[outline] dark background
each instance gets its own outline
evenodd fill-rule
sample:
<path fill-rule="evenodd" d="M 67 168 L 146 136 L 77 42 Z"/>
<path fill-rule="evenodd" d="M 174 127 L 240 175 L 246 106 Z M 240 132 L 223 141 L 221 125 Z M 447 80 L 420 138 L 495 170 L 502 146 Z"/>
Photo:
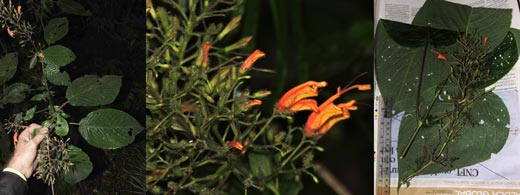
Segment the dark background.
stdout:
<path fill-rule="evenodd" d="M 357 76 L 365 72 L 369 73 L 356 80 L 355 84 L 373 83 L 373 1 L 356 1 L 334 0 L 321 1 L 303 0 L 269 0 L 247 0 L 243 10 L 236 11 L 244 14 L 242 20 L 239 32 L 235 32 L 237 37 L 243 37 L 253 35 L 253 39 L 246 51 L 251 52 L 255 49 L 259 49 L 265 52 L 266 56 L 255 63 L 254 67 L 275 70 L 277 73 L 253 72 L 253 80 L 249 83 L 252 92 L 258 89 L 270 89 L 273 93 L 262 106 L 265 113 L 269 113 L 283 93 L 294 86 L 309 80 L 322 81 L 327 81 L 330 85 L 321 89 L 318 103 L 322 102 L 336 92 L 338 86 L 344 86 Z M 318 143 L 325 151 L 316 153 L 315 161 L 326 167 L 344 187 L 353 194 L 373 194 L 373 109 L 373 91 L 351 91 L 341 96 L 335 103 L 345 102 L 355 98 L 358 102 L 359 110 L 351 112 L 351 118 L 336 124 Z M 303 176 L 304 188 L 301 194 L 336 194 L 321 177 L 319 183 L 315 184 L 311 177 Z M 302 112 L 295 115 L 295 123 L 304 125 L 309 112 Z"/>

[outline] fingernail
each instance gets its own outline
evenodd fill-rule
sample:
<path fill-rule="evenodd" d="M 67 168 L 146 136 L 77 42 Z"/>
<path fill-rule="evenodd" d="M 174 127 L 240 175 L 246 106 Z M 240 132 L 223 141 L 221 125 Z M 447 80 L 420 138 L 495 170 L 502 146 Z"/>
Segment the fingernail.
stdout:
<path fill-rule="evenodd" d="M 48 128 L 44 128 L 40 131 L 43 135 L 44 134 L 48 133 Z"/>

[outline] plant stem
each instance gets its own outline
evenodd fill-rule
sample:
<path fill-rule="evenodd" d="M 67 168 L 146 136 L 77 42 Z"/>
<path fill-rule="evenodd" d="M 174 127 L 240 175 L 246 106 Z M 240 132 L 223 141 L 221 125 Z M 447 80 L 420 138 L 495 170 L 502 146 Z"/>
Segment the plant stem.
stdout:
<path fill-rule="evenodd" d="M 405 158 L 413 142 L 418 134 L 419 130 L 422 126 L 423 125 L 422 121 L 418 121 L 418 125 L 417 126 L 414 130 L 414 132 L 412 136 L 409 140 L 400 157 L 398 158 L 401 159 Z"/>

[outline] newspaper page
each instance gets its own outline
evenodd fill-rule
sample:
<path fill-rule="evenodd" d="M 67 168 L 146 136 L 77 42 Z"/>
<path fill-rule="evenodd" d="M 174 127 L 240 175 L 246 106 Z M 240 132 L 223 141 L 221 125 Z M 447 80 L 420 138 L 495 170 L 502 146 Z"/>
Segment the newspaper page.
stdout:
<path fill-rule="evenodd" d="M 520 64 L 518 61 L 515 66 L 506 76 L 489 88 L 494 88 L 493 92 L 499 96 L 504 102 L 509 110 L 510 118 L 510 130 L 508 138 L 503 148 L 496 154 L 492 154 L 490 159 L 474 165 L 454 170 L 439 174 L 416 176 L 411 182 L 408 188 L 402 187 L 398 193 L 402 195 L 415 194 L 448 195 L 515 195 L 520 194 L 520 97 L 518 90 L 520 83 Z M 397 21 L 405 23 L 411 23 L 417 12 L 426 0 L 375 0 L 375 25 L 379 19 L 385 19 Z M 505 8 L 513 9 L 513 17 L 511 27 L 516 28 L 520 28 L 520 18 L 519 5 L 516 0 L 450 0 L 451 2 L 468 5 L 474 7 Z M 397 140 L 400 122 L 403 113 L 395 115 L 392 121 L 392 131 L 391 135 L 392 141 L 392 148 L 391 175 L 390 186 L 391 194 L 397 194 L 398 171 L 397 160 Z M 374 125 L 377 132 L 382 115 L 375 110 L 374 120 Z M 376 82 L 375 93 L 376 98 L 375 105 L 375 109 L 381 103 L 377 100 L 380 95 Z M 375 148 L 378 149 L 377 133 L 374 138 Z M 375 151 L 376 165 L 377 170 L 377 151 Z"/>

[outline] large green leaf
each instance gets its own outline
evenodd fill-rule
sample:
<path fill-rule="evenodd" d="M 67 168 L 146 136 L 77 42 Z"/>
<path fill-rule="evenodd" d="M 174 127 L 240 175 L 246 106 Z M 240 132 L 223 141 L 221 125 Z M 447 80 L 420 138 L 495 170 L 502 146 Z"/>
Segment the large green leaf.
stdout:
<path fill-rule="evenodd" d="M 104 105 L 112 103 L 118 95 L 121 85 L 121 76 L 111 75 L 106 75 L 100 78 L 95 75 L 86 75 L 73 81 L 71 85 L 67 90 L 66 97 L 69 101 L 71 105 L 76 106 L 93 106 Z"/>
<path fill-rule="evenodd" d="M 476 125 L 468 125 L 458 131 L 457 136 L 451 141 L 449 141 L 447 147 L 437 161 L 445 163 L 434 163 L 423 171 L 421 174 L 430 174 L 444 172 L 471 165 L 481 162 L 490 158 L 492 153 L 497 153 L 503 147 L 508 136 L 510 119 L 507 108 L 501 99 L 496 95 L 491 93 L 481 100 L 475 103 L 470 112 L 471 118 Z M 440 122 L 429 126 L 424 126 L 420 130 L 418 135 L 414 141 L 410 150 L 406 157 L 398 160 L 398 165 L 399 177 L 402 179 L 417 171 L 420 167 L 425 165 L 429 159 L 425 156 L 431 156 L 431 153 L 438 153 L 446 136 L 446 131 L 439 130 Z M 410 112 L 405 114 L 401 121 L 401 125 L 399 129 L 398 144 L 398 155 L 400 156 L 403 149 L 406 145 L 417 125 L 417 121 L 415 117 L 415 112 Z M 452 105 L 447 97 L 450 92 L 447 93 L 432 111 L 432 115 L 439 116 L 452 109 Z"/>
<path fill-rule="evenodd" d="M 45 40 L 48 44 L 52 44 L 61 39 L 68 33 L 68 22 L 67 18 L 63 17 L 59 17 L 61 18 L 55 18 L 49 21 L 48 23 L 44 28 L 44 38 Z"/>
<path fill-rule="evenodd" d="M 377 26 L 376 35 L 376 48 L 375 52 L 376 72 L 376 76 L 380 91 L 384 98 L 390 98 L 394 102 L 393 109 L 398 113 L 402 111 L 415 109 L 416 97 L 421 70 L 421 64 L 425 62 L 423 73 L 423 77 L 421 93 L 422 98 L 433 96 L 431 88 L 436 88 L 441 81 L 446 78 L 449 73 L 449 65 L 438 59 L 436 54 L 431 50 L 435 47 L 445 46 L 456 42 L 457 33 L 422 27 L 396 22 L 385 20 L 380 20 Z M 410 47 L 399 45 L 397 41 L 401 43 Z M 443 36 L 447 39 L 438 38 Z"/>
<path fill-rule="evenodd" d="M 65 182 L 71 184 L 75 184 L 85 179 L 89 176 L 93 169 L 93 166 L 88 155 L 79 148 L 75 146 L 71 145 L 68 146 L 69 152 L 69 157 L 72 163 L 73 163 L 73 167 L 66 174 L 62 175 L 61 175 L 60 179 Z"/>
<path fill-rule="evenodd" d="M 506 34 L 511 24 L 512 13 L 512 9 L 498 9 L 474 7 L 454 3 L 443 0 L 427 0 L 423 6 L 417 13 L 412 23 L 413 24 L 424 26 L 430 26 L 434 28 L 445 29 L 461 32 L 471 33 L 476 32 L 480 33 L 480 35 L 489 37 L 489 45 L 493 48 L 499 44 Z"/>
<path fill-rule="evenodd" d="M 90 11 L 86 10 L 82 5 L 72 0 L 58 0 L 57 3 L 58 7 L 64 12 L 66 13 L 78 15 L 83 16 L 90 16 L 92 15 Z"/>
<path fill-rule="evenodd" d="M 100 109 L 90 113 L 79 122 L 79 130 L 84 139 L 90 144 L 97 147 L 105 149 L 116 149 L 130 144 L 134 139 L 137 134 L 143 130 L 143 127 L 130 115 L 122 111 L 113 109 Z"/>
<path fill-rule="evenodd" d="M 26 96 L 25 93 L 25 92 L 29 90 L 31 88 L 29 86 L 23 83 L 14 83 L 12 84 L 6 88 L 3 94 L 2 102 L 5 103 L 18 103 L 24 100 Z"/>
<path fill-rule="evenodd" d="M 75 60 L 76 57 L 73 51 L 63 46 L 59 45 L 55 45 L 49 47 L 43 51 L 44 58 L 43 56 L 42 62 L 48 65 L 52 65 L 56 66 L 61 67 L 65 66 Z"/>
<path fill-rule="evenodd" d="M 4 84 L 6 82 L 12 78 L 16 72 L 18 63 L 18 54 L 17 52 L 13 52 L 5 55 L 4 57 L 0 58 L 0 85 Z"/>

